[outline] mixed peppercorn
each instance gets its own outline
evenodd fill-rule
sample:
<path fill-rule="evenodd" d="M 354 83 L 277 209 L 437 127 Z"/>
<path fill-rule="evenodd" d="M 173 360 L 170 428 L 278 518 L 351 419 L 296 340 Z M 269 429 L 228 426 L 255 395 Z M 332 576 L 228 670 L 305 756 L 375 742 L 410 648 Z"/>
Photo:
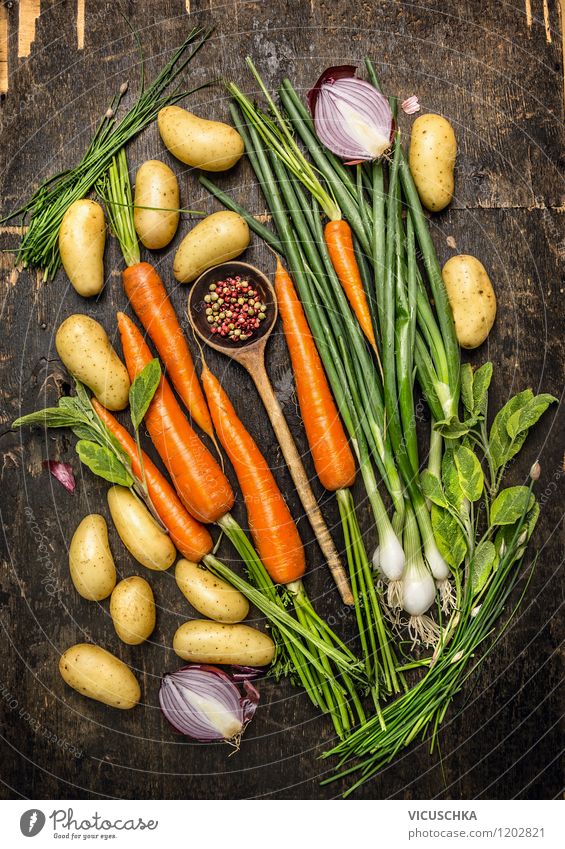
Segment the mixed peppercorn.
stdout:
<path fill-rule="evenodd" d="M 266 316 L 266 307 L 258 292 L 248 280 L 237 275 L 209 285 L 208 292 L 204 297 L 206 317 L 212 334 L 227 338 L 233 341 L 245 341 L 257 330 Z"/>

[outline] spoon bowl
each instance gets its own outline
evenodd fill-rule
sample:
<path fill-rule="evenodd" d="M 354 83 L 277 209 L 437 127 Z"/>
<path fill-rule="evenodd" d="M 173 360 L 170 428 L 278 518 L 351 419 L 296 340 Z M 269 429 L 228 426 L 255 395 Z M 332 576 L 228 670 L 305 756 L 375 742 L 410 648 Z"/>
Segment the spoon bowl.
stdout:
<path fill-rule="evenodd" d="M 197 279 L 190 292 L 188 300 L 188 317 L 195 332 L 207 345 L 235 359 L 239 359 L 238 353 L 243 351 L 247 353 L 254 349 L 264 348 L 276 322 L 278 311 L 275 293 L 272 285 L 264 273 L 249 263 L 238 261 L 229 261 L 209 269 Z M 256 330 L 244 341 L 233 340 L 226 337 L 220 337 L 212 332 L 206 316 L 205 309 L 208 305 L 204 300 L 205 295 L 209 294 L 209 286 L 231 277 L 237 276 L 246 279 L 256 288 L 262 301 L 266 305 L 265 318 Z"/>

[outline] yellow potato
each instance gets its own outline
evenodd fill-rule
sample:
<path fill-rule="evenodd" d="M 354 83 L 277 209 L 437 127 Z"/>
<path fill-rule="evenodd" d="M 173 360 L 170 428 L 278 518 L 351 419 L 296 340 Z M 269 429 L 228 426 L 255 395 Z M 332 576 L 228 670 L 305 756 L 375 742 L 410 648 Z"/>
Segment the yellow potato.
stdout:
<path fill-rule="evenodd" d="M 426 114 L 417 118 L 413 125 L 409 153 L 409 165 L 422 203 L 430 212 L 436 212 L 445 208 L 452 200 L 454 188 L 454 171 L 457 149 L 456 138 L 451 124 L 442 115 Z"/>
<path fill-rule="evenodd" d="M 164 144 L 173 155 L 185 164 L 212 172 L 224 171 L 234 166 L 244 153 L 244 143 L 238 132 L 232 127 L 224 123 L 203 119 L 176 105 L 163 108 L 158 115 L 158 128 Z"/>
<path fill-rule="evenodd" d="M 66 319 L 58 328 L 55 341 L 57 351 L 63 363 L 71 374 L 90 388 L 99 402 L 110 410 L 122 410 L 127 406 L 130 386 L 129 376 L 125 367 L 114 350 L 104 329 L 99 323 L 85 315 L 75 314 Z"/>
<path fill-rule="evenodd" d="M 179 188 L 176 176 L 166 164 L 158 160 L 150 160 L 143 163 L 136 173 L 134 205 L 134 223 L 137 234 L 145 247 L 152 250 L 160 249 L 168 245 L 176 233 L 180 216 L 179 208 L 180 204 Z"/>
<path fill-rule="evenodd" d="M 250 236 L 249 227 L 243 218 L 232 211 L 220 211 L 209 216 L 197 224 L 184 238 L 177 250 L 173 265 L 173 273 L 177 281 L 186 284 L 195 280 L 207 269 L 238 256 L 249 246 Z"/>
<path fill-rule="evenodd" d="M 271 637 L 249 626 L 241 624 L 226 624 L 203 620 L 192 620 L 181 625 L 174 635 L 173 646 L 175 653 L 186 661 L 197 663 L 222 664 L 233 664 L 255 666 L 264 666 L 271 663 L 275 655 L 275 645 Z"/>
<path fill-rule="evenodd" d="M 118 637 L 124 642 L 131 645 L 136 645 L 145 641 L 155 629 L 156 615 L 154 596 L 150 585 L 146 580 L 138 576 L 132 576 L 119 582 L 112 592 L 110 603 L 110 614 Z"/>
<path fill-rule="evenodd" d="M 85 517 L 78 526 L 72 538 L 69 550 L 69 565 L 71 578 L 78 593 L 87 600 L 99 601 L 108 597 L 116 585 L 116 571 L 113 557 L 109 547 L 107 525 L 103 515 L 92 514 Z"/>
<path fill-rule="evenodd" d="M 496 315 L 496 296 L 490 280 L 482 263 L 473 256 L 460 255 L 450 258 L 443 267 L 442 274 L 453 313 L 457 338 L 462 348 L 472 349 L 478 347 L 485 341 L 494 323 Z"/>
<path fill-rule="evenodd" d="M 64 681 L 78 692 L 87 697 L 119 709 L 131 709 L 139 702 L 141 695 L 139 683 L 128 666 L 109 652 L 93 644 L 81 643 L 68 648 L 60 658 L 59 671 Z"/>
<path fill-rule="evenodd" d="M 108 503 L 113 522 L 124 545 L 138 562 L 152 570 L 161 571 L 168 569 L 174 562 L 176 555 L 176 550 L 169 536 L 158 525 L 143 502 L 133 494 L 131 490 L 125 487 L 113 486 L 108 491 Z"/>
<path fill-rule="evenodd" d="M 197 564 L 181 558 L 177 563 L 175 570 L 175 576 L 178 587 L 193 607 L 201 614 L 217 622 L 228 623 L 237 623 L 245 619 L 249 611 L 249 605 L 247 599 L 239 591 L 223 580 Z"/>
<path fill-rule="evenodd" d="M 88 199 L 74 201 L 67 210 L 62 220 L 59 233 L 59 248 L 63 266 L 75 290 L 84 297 L 90 297 L 99 294 L 104 284 L 104 269 L 103 260 L 106 232 L 104 213 L 100 204 Z"/>

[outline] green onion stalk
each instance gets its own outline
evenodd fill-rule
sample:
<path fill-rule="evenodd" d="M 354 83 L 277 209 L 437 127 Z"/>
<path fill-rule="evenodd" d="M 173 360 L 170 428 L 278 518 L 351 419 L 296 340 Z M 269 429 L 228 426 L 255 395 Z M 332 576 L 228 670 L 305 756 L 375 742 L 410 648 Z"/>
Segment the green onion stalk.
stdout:
<path fill-rule="evenodd" d="M 86 196 L 102 178 L 118 151 L 156 119 L 160 110 L 205 87 L 208 83 L 186 90 L 175 89 L 168 94 L 166 90 L 174 83 L 210 37 L 212 31 L 196 27 L 189 34 L 151 84 L 145 87 L 144 67 L 142 62 L 141 89 L 138 98 L 126 114 L 118 121 L 115 114 L 127 89 L 127 84 L 122 85 L 97 129 L 84 156 L 78 165 L 45 180 L 27 202 L 4 218 L 0 223 L 20 217 L 23 225 L 27 223 L 27 230 L 22 237 L 17 254 L 16 262 L 28 267 L 43 269 L 44 280 L 52 279 L 60 265 L 58 241 L 60 226 L 65 213 L 74 202 Z"/>
<path fill-rule="evenodd" d="M 288 597 L 284 598 L 270 580 L 261 562 L 243 530 L 231 515 L 227 514 L 218 523 L 241 557 L 255 586 L 255 591 L 245 580 L 240 587 L 255 605 L 263 612 L 275 628 L 279 652 L 278 671 L 292 670 L 305 688 L 314 704 L 332 717 L 337 734 L 341 739 L 358 722 L 362 722 L 365 717 L 356 689 L 362 676 L 357 658 L 317 615 L 301 584 L 287 589 Z M 119 242 L 126 265 L 130 266 L 140 262 L 140 252 L 133 216 L 133 202 L 126 155 L 123 148 L 113 159 L 109 168 L 96 186 L 105 203 L 112 230 Z M 229 582 L 241 584 L 242 579 L 214 558 L 209 562 L 216 572 L 221 568 L 230 572 Z M 294 603 L 296 619 L 289 615 L 285 609 L 289 599 Z"/>
<path fill-rule="evenodd" d="M 506 547 L 499 547 L 500 557 L 497 567 L 492 570 L 486 584 L 477 592 L 470 584 L 465 593 L 449 644 L 445 644 L 426 661 L 428 668 L 426 673 L 416 685 L 384 708 L 382 717 L 386 726 L 383 731 L 381 718 L 375 715 L 369 719 L 365 725 L 324 755 L 338 757 L 338 764 L 332 776 L 321 783 L 352 777 L 356 780 L 343 795 L 348 795 L 379 772 L 416 739 L 427 742 L 432 753 L 436 745 L 440 726 L 454 697 L 488 656 L 510 625 L 528 588 L 536 561 L 534 561 L 521 593 L 502 628 L 483 654 L 479 656 L 479 651 L 492 634 L 516 586 L 522 577 L 520 567 L 523 562 L 525 537 L 531 535 L 532 529 L 524 530 L 530 508 L 529 503 L 514 528 Z"/>
<path fill-rule="evenodd" d="M 400 225 L 398 176 L 401 157 L 400 140 L 396 141 L 386 214 L 387 224 L 385 279 L 380 311 L 384 323 L 380 327 L 384 373 L 384 400 L 378 388 L 379 378 L 336 276 L 322 236 L 319 215 L 308 217 L 301 189 L 292 188 L 291 174 L 299 181 L 329 216 L 328 195 L 311 165 L 305 166 L 304 159 L 281 114 L 263 85 L 255 69 L 251 66 L 277 122 L 260 110 L 233 84 L 227 86 L 249 123 L 245 129 L 232 109 L 232 115 L 249 149 L 253 151 L 251 159 L 274 217 L 279 236 L 302 297 L 303 289 L 300 279 L 303 269 L 293 247 L 292 227 L 289 234 L 287 210 L 297 234 L 300 247 L 310 264 L 318 285 L 317 292 L 330 310 L 335 303 L 341 320 L 350 319 L 345 334 L 353 349 L 354 372 L 362 386 L 363 415 L 359 418 L 370 429 L 369 438 L 379 469 L 383 475 L 383 443 L 389 436 L 393 448 L 385 453 L 389 470 L 396 460 L 415 511 L 427 560 L 434 576 L 441 584 L 445 599 L 449 599 L 449 571 L 436 545 L 427 506 L 419 485 L 417 452 L 411 382 L 411 376 L 403 363 L 403 392 L 400 397 L 404 421 L 408 423 L 408 430 L 403 434 L 398 410 L 395 353 L 396 278 L 401 264 L 399 257 L 400 233 L 395 232 Z M 358 221 L 358 227 L 363 228 L 364 206 L 354 215 L 352 205 L 356 203 L 345 189 L 341 192 L 348 217 Z M 380 537 L 393 538 L 377 512 L 375 516 Z M 322 169 L 323 152 L 315 146 L 316 164 L 326 177 L 329 168 Z M 380 558 L 385 570 L 391 561 L 384 547 L 380 544 Z M 405 342 L 410 342 L 415 335 L 413 320 L 406 330 Z M 357 228 L 356 234 L 360 242 L 367 242 L 367 233 Z M 290 85 L 286 80 L 280 95 L 289 92 Z M 358 201 L 363 189 L 358 182 L 356 193 Z M 390 581 L 398 579 L 391 569 Z M 298 98 L 289 98 L 291 105 Z M 273 170 L 278 182 L 273 181 Z"/>
<path fill-rule="evenodd" d="M 335 336 L 335 323 L 341 323 L 341 311 L 336 311 L 331 301 L 327 302 L 328 312 L 316 308 L 315 284 L 324 277 L 325 269 L 320 256 L 309 247 L 315 244 L 313 238 L 299 240 L 292 226 L 306 228 L 312 225 L 313 214 L 304 198 L 300 204 L 293 193 L 301 188 L 284 179 L 279 162 L 265 151 L 261 139 L 253 126 L 244 128 L 236 111 L 232 106 L 232 116 L 247 145 L 251 161 L 274 215 L 279 237 L 267 236 L 272 247 L 286 255 L 296 282 L 312 329 L 344 419 L 358 457 L 363 478 L 378 526 L 380 543 L 389 560 L 402 560 L 397 571 L 401 574 L 404 557 L 378 490 L 364 439 L 360 439 L 359 425 L 354 423 L 355 405 L 361 410 L 360 401 L 350 394 L 347 398 L 348 382 L 342 363 L 339 340 Z M 347 535 L 355 540 L 355 545 L 347 547 L 350 572 L 356 586 L 372 594 L 367 605 L 357 595 L 357 617 L 364 645 L 378 646 L 378 652 L 372 651 L 366 659 L 368 673 L 376 691 L 378 678 L 382 678 L 384 692 L 398 692 L 399 684 L 395 669 L 395 661 L 389 648 L 390 637 L 386 634 L 381 611 L 372 592 L 373 583 L 367 558 L 360 553 L 360 532 L 351 512 L 348 497 L 345 493 L 339 498 L 342 516 L 347 525 Z M 344 320 L 350 322 L 347 330 L 337 330 L 345 335 L 356 334 L 355 345 L 367 354 L 357 323 L 352 318 L 339 283 L 335 277 L 334 295 L 342 300 Z M 286 209 L 292 209 L 295 218 L 290 221 Z M 388 466 L 396 476 L 394 464 Z M 212 185 L 203 177 L 203 185 Z M 400 494 L 400 504 L 403 510 L 403 500 Z"/>
<path fill-rule="evenodd" d="M 429 393 L 440 399 L 433 410 L 440 419 L 456 415 L 459 393 L 459 354 L 451 314 L 433 245 L 415 187 L 404 172 L 405 162 L 397 133 L 390 172 L 388 196 L 385 204 L 381 163 L 376 164 L 373 179 L 372 202 L 373 232 L 356 233 L 360 244 L 370 243 L 375 277 L 377 312 L 379 320 L 384 377 L 383 383 L 387 433 L 390 437 L 394 456 L 415 512 L 427 561 L 434 576 L 440 584 L 446 602 L 450 599 L 449 570 L 436 544 L 426 503 L 421 491 L 418 472 L 418 458 L 410 365 L 407 361 L 409 343 L 416 342 L 415 362 L 417 370 L 424 369 Z M 427 311 L 428 329 L 440 352 L 438 368 L 420 340 L 413 316 L 407 320 L 407 313 L 414 301 L 418 272 L 415 262 L 415 240 L 411 241 L 410 288 L 403 295 L 402 282 L 407 261 L 403 256 L 403 246 L 406 241 L 401 215 L 399 182 L 409 194 L 412 225 L 429 272 L 433 296 L 445 314 L 441 323 L 442 329 L 450 335 L 446 355 L 442 337 L 437 329 L 431 308 Z M 330 176 L 333 160 L 324 161 L 324 152 L 316 138 L 311 119 L 289 81 L 285 79 L 279 91 L 285 110 L 320 171 L 333 187 L 335 183 Z M 360 210 L 369 204 L 359 191 L 353 193 L 344 189 L 338 197 L 354 230 L 367 218 Z M 420 289 L 420 300 L 428 303 L 423 285 Z M 397 346 L 397 333 L 403 334 L 402 345 Z M 375 382 L 379 376 L 373 368 L 372 376 Z M 356 207 L 356 215 L 352 215 L 352 205 Z M 447 360 L 446 369 L 439 368 Z M 383 244 L 385 261 L 382 266 Z M 397 325 L 397 309 L 400 321 Z"/>

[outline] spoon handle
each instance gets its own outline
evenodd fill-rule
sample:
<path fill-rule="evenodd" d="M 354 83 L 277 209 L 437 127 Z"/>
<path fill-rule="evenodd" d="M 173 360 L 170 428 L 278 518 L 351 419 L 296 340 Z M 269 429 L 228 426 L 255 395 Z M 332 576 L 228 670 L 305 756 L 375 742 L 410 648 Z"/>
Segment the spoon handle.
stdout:
<path fill-rule="evenodd" d="M 348 605 L 353 605 L 354 601 L 347 575 L 345 571 L 334 543 L 310 485 L 306 472 L 280 405 L 267 374 L 264 363 L 256 360 L 252 368 L 248 369 L 265 407 L 301 501 L 333 577 L 343 602 Z"/>

